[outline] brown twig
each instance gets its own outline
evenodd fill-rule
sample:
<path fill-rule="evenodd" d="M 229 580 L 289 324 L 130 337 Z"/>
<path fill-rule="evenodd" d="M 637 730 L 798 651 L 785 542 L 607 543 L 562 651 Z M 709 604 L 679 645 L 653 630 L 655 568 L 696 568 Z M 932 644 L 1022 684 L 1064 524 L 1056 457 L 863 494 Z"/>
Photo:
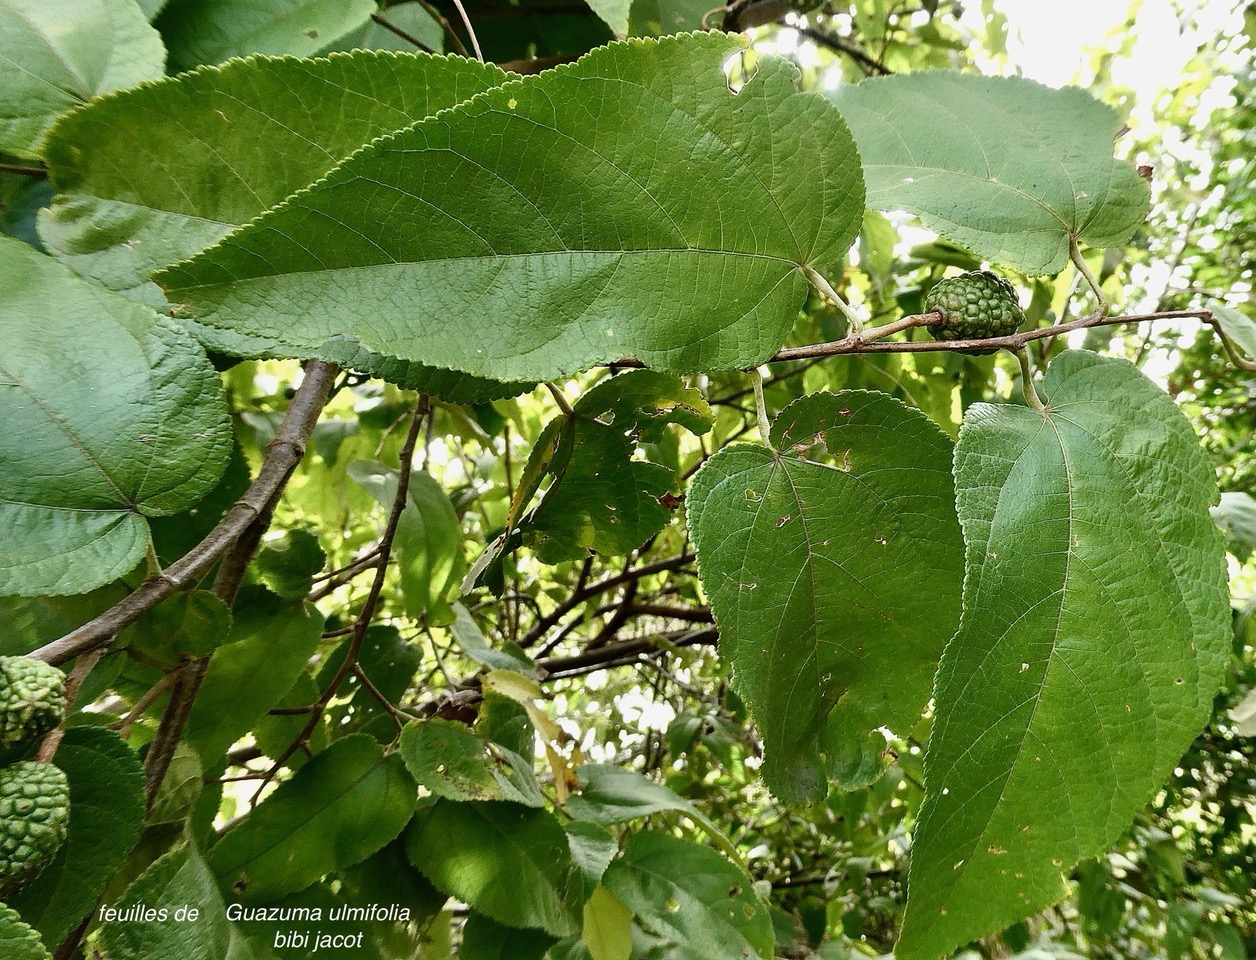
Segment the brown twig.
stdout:
<path fill-rule="evenodd" d="M 344 658 L 336 673 L 319 698 L 310 708 L 308 717 L 300 732 L 269 768 L 253 797 L 254 804 L 267 785 L 296 751 L 305 745 L 342 683 L 356 667 L 359 654 L 382 593 L 396 533 L 402 515 L 408 503 L 408 493 L 414 455 L 421 427 L 431 407 L 427 396 L 420 396 L 399 456 L 400 466 L 397 488 L 385 527 L 380 538 L 377 555 L 379 560 L 371 587 L 357 618 Z"/>
<path fill-rule="evenodd" d="M 269 476 L 265 500 L 258 505 L 252 517 L 225 551 L 211 591 L 229 606 L 233 604 L 240 585 L 287 481 L 304 455 L 306 445 L 328 397 L 338 371 L 335 365 L 314 360 L 306 369 L 305 376 L 268 448 L 262 467 L 246 498 L 265 476 Z M 173 684 L 170 699 L 146 755 L 145 770 L 149 805 L 154 801 L 190 717 L 211 659 L 207 656 L 187 662 L 179 671 Z"/>
<path fill-rule="evenodd" d="M 694 561 L 695 555 L 689 551 L 678 555 L 633 568 L 577 589 L 547 616 L 538 621 L 519 644 L 524 650 L 535 645 L 547 632 L 573 610 L 588 600 L 611 590 L 621 585 L 653 574 L 678 569 Z"/>
<path fill-rule="evenodd" d="M 408 43 L 425 52 L 437 55 L 438 52 L 416 37 L 386 19 L 379 12 L 370 14 L 370 19 L 377 24 Z"/>
<path fill-rule="evenodd" d="M 114 636 L 164 600 L 203 577 L 217 560 L 238 541 L 251 524 L 261 516 L 276 493 L 282 489 L 304 453 L 306 444 L 322 409 L 338 368 L 320 361 L 312 361 L 268 450 L 260 471 L 248 490 L 203 541 L 157 576 L 147 580 L 120 602 L 82 626 L 29 654 L 32 658 L 55 664 L 63 663 L 86 652 L 108 645 Z"/>
<path fill-rule="evenodd" d="M 29 166 L 7 163 L 0 163 L 0 173 L 7 173 L 25 176 L 35 178 L 48 178 L 48 173 L 44 167 Z"/>
<path fill-rule="evenodd" d="M 62 722 L 45 736 L 41 742 L 36 755 L 36 760 L 43 762 L 51 762 L 64 736 L 66 729 L 66 723 L 79 690 L 94 666 L 105 654 L 105 650 L 97 650 L 80 656 L 67 676 L 64 685 L 64 711 Z"/>

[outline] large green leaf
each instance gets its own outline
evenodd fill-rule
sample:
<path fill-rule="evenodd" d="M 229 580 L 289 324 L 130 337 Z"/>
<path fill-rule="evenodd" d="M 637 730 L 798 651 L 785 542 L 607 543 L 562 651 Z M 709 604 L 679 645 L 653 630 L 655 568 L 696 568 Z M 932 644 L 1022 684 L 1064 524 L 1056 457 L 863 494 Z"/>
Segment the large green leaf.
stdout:
<path fill-rule="evenodd" d="M 100 926 L 99 950 L 107 960 L 227 960 L 232 938 L 232 930 L 212 874 L 194 846 L 188 843 L 158 859 L 131 885 L 117 902 L 107 905 L 117 913 Z M 196 920 L 190 919 L 186 911 L 181 922 L 174 916 L 181 908 L 197 910 Z"/>
<path fill-rule="evenodd" d="M 327 873 L 359 863 L 399 835 L 415 809 L 415 786 L 398 755 L 385 756 L 383 748 L 367 735 L 353 735 L 339 740 L 307 763 L 220 840 L 210 852 L 209 861 L 222 886 L 248 902 L 260 902 L 303 889 Z"/>
<path fill-rule="evenodd" d="M 213 64 L 254 53 L 305 56 L 313 55 L 364 23 L 376 9 L 375 0 L 170 0 L 156 22 L 168 44 L 172 69 L 184 70 L 203 64 Z"/>
<path fill-rule="evenodd" d="M 58 944 L 93 910 L 107 884 L 137 842 L 145 813 L 144 774 L 137 757 L 115 733 L 99 728 L 81 727 L 68 730 L 55 756 L 55 764 L 64 771 L 70 786 L 70 817 L 66 839 L 53 861 L 9 902 L 36 928 L 47 943 Z"/>
<path fill-rule="evenodd" d="M 44 245 L 79 273 L 127 296 L 163 310 L 169 307 L 162 292 L 148 277 L 155 270 L 191 256 L 317 178 L 364 143 L 456 104 L 504 81 L 508 75 L 496 67 L 462 59 L 415 55 L 362 53 L 315 60 L 257 57 L 203 69 L 105 98 L 64 117 L 49 135 L 46 153 L 50 175 L 59 192 L 53 205 L 41 215 L 39 229 Z M 494 384 L 373 353 L 350 340 L 329 342 L 320 358 L 456 402 L 474 402 L 519 393 L 526 386 Z M 192 331 L 210 348 L 238 356 L 272 356 L 281 350 L 271 339 L 239 335 L 191 324 Z M 181 163 L 172 167 L 158 144 L 178 150 Z"/>
<path fill-rule="evenodd" d="M 984 77 L 947 72 L 924 72 L 907 75 L 874 78 L 830 92 L 854 133 L 864 165 L 869 207 L 881 210 L 904 210 L 919 215 L 925 226 L 991 260 L 1030 274 L 1056 273 L 1068 262 L 1070 237 L 1099 248 L 1124 243 L 1147 215 L 1150 189 L 1133 167 L 1112 157 L 1112 141 L 1120 123 L 1115 112 L 1078 88 L 1052 89 L 1023 78 Z"/>
<path fill-rule="evenodd" d="M 720 633 L 721 653 L 733 663 L 735 687 L 753 711 L 765 742 L 764 781 L 785 799 L 820 799 L 827 790 L 825 776 L 843 774 L 849 753 L 864 751 L 870 732 L 885 724 L 903 732 L 916 721 L 929 696 L 935 665 L 959 618 L 962 548 L 950 470 L 952 443 L 926 416 L 885 395 L 861 390 L 808 396 L 788 406 L 772 425 L 771 447 L 735 445 L 713 456 L 695 476 L 688 498 L 689 519 L 701 575 Z"/>
<path fill-rule="evenodd" d="M 209 666 L 184 736 L 203 758 L 213 762 L 224 755 L 233 743 L 250 730 L 294 685 L 318 647 L 325 621 L 313 605 L 283 600 L 259 588 L 248 588 L 240 594 L 234 609 L 234 620 L 227 645 L 217 651 Z"/>
<path fill-rule="evenodd" d="M 656 960 L 727 960 L 731 958 L 772 957 L 775 938 L 767 905 L 758 899 L 746 877 L 720 854 L 708 848 L 656 832 L 644 832 L 631 837 L 621 858 L 611 864 L 603 881 L 604 886 L 635 915 L 635 924 L 649 944 L 648 956 Z"/>
<path fill-rule="evenodd" d="M 133 0 L 0 0 L 0 151 L 31 159 L 37 158 L 44 133 L 58 115 L 95 96 L 162 76 L 166 54 L 161 39 Z"/>
<path fill-rule="evenodd" d="M 458 802 L 442 799 L 417 817 L 407 835 L 407 852 L 412 862 L 439 889 L 468 903 L 472 908 L 505 925 L 521 927 L 539 927 L 557 937 L 575 933 L 578 925 L 564 901 L 564 889 L 571 863 L 567 838 L 555 818 L 546 811 L 503 802 Z"/>
<path fill-rule="evenodd" d="M 570 415 L 561 415 L 549 425 L 534 449 L 520 481 L 517 502 L 521 507 L 547 474 L 554 478 L 537 505 L 519 523 L 518 530 L 546 564 L 585 558 L 590 551 L 612 556 L 627 554 L 661 531 L 671 518 L 671 510 L 664 502 L 677 483 L 673 470 L 634 454 L 642 441 L 658 441 L 668 423 L 678 423 L 699 436 L 709 431 L 714 414 L 698 390 L 685 386 L 678 378 L 649 370 L 635 370 L 603 381 L 580 398 Z"/>
<path fill-rule="evenodd" d="M 501 83 L 507 75 L 495 67 L 458 59 L 415 55 L 363 53 L 317 60 L 257 57 L 199 70 L 104 98 L 59 120 L 48 139 L 46 159 L 59 195 L 39 223 L 42 242 L 76 270 L 114 290 L 164 310 L 164 295 L 147 277 L 154 270 L 189 257 L 313 181 L 361 145 Z M 180 164 L 170 167 L 160 144 L 178 149 Z"/>
<path fill-rule="evenodd" d="M 181 512 L 194 504 L 216 484 L 231 451 L 231 433 L 220 382 L 200 347 L 172 321 L 78 279 L 66 267 L 16 241 L 0 237 L 0 424 L 0 595 L 69 594 L 89 591 L 128 572 L 143 558 L 151 539 L 145 517 Z"/>
<path fill-rule="evenodd" d="M 1106 852 L 1161 785 L 1206 720 L 1223 675 L 1232 635 L 1221 537 L 1207 511 L 1217 497 L 1213 471 L 1187 421 L 1170 399 L 1128 362 L 1078 351 L 1060 354 L 1045 377 L 1046 415 L 1025 407 L 976 404 L 968 410 L 956 450 L 956 481 L 967 556 L 963 621 L 939 668 L 935 694 L 937 714 L 925 761 L 927 791 L 913 844 L 908 908 L 896 956 L 910 960 L 936 957 L 1048 906 L 1066 894 L 1065 877 L 1079 860 Z"/>
<path fill-rule="evenodd" d="M 51 956 L 35 930 L 22 921 L 18 913 L 0 902 L 0 947 L 6 960 L 51 960 Z"/>
<path fill-rule="evenodd" d="M 357 338 L 365 348 L 498 379 L 554 378 L 630 354 L 669 372 L 743 368 L 769 356 L 785 338 L 808 291 L 803 269 L 842 256 L 856 234 L 863 206 L 861 172 L 850 136 L 837 111 L 821 97 L 796 91 L 797 69 L 781 60 L 765 60 L 739 94 L 729 91 L 722 64 L 743 47 L 744 39 L 720 34 L 689 34 L 656 41 L 630 41 L 599 48 L 574 64 L 509 83 L 363 149 L 308 189 L 196 257 L 156 277 L 188 317 L 241 334 L 281 339 L 293 356 L 315 356 L 336 338 Z"/>

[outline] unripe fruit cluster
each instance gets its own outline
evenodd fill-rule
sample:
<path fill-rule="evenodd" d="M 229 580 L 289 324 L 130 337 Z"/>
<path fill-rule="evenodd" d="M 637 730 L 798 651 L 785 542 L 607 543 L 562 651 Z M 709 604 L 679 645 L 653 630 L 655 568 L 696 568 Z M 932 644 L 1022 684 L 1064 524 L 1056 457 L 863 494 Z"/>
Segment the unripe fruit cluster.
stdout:
<path fill-rule="evenodd" d="M 23 759 L 0 770 L 0 897 L 5 897 L 36 876 L 49 864 L 65 839 L 68 826 L 70 798 L 66 775 L 51 763 Z M 0 657 L 0 748 L 9 749 L 23 745 L 59 725 L 64 711 L 64 675 L 55 667 L 24 657 Z"/>

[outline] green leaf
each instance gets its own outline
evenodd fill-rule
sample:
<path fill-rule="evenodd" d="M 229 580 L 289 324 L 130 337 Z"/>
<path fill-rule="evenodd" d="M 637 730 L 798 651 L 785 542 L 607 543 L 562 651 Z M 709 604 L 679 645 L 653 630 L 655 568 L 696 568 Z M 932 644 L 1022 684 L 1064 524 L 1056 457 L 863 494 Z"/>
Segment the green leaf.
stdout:
<path fill-rule="evenodd" d="M 538 808 L 545 806 L 530 759 L 470 731 L 461 724 L 434 717 L 430 720 L 408 724 L 401 735 L 401 754 L 408 769 L 416 782 L 438 796 L 457 801 L 480 800 L 506 800 Z"/>
<path fill-rule="evenodd" d="M 567 902 L 574 907 L 581 907 L 589 898 L 600 883 L 609 865 L 618 854 L 618 840 L 603 827 L 595 823 L 577 819 L 566 823 L 564 827 L 572 859 L 572 865 L 567 886 Z"/>
<path fill-rule="evenodd" d="M 220 382 L 197 343 L 168 319 L 84 282 L 55 261 L 12 239 L 0 239 L 0 446 L 0 595 L 72 594 L 90 591 L 130 571 L 143 557 L 151 541 L 145 517 L 181 512 L 196 503 L 219 479 L 231 451 L 231 432 Z"/>
<path fill-rule="evenodd" d="M 647 956 L 661 960 L 727 960 L 734 957 L 772 957 L 775 936 L 768 908 L 755 895 L 748 879 L 722 856 L 708 848 L 656 832 L 644 832 L 631 837 L 621 858 L 610 865 L 603 885 L 636 916 L 636 924 L 651 945 Z"/>
<path fill-rule="evenodd" d="M 632 0 L 586 0 L 587 4 L 599 18 L 603 20 L 616 36 L 620 38 L 627 36 L 629 29 L 629 17 Z"/>
<path fill-rule="evenodd" d="M 718 29 L 723 21 L 724 11 L 705 0 L 634 0 L 631 6 L 629 32 L 632 36 L 659 36 L 697 30 Z"/>
<path fill-rule="evenodd" d="M 528 497 L 548 472 L 554 479 L 540 501 L 517 525 L 524 541 L 535 547 L 542 562 L 550 564 L 584 558 L 590 550 L 608 556 L 626 555 L 660 532 L 671 518 L 671 511 L 663 501 L 677 480 L 672 469 L 634 455 L 640 442 L 658 442 L 668 423 L 678 423 L 697 435 L 709 431 L 714 415 L 699 391 L 684 386 L 678 378 L 648 370 L 635 370 L 603 381 L 579 399 L 572 414 L 561 416 L 545 429 L 557 431 L 552 449 L 545 434 L 535 447 L 520 482 L 519 497 Z"/>
<path fill-rule="evenodd" d="M 0 902 L 0 951 L 9 960 L 51 960 L 51 956 L 38 935 L 31 927 L 22 921 L 18 913 Z"/>
<path fill-rule="evenodd" d="M 722 66 L 746 41 L 724 34 L 691 34 L 659 40 L 610 44 L 568 66 L 514 81 L 365 148 L 317 183 L 212 248 L 156 277 L 187 316 L 211 326 L 284 342 L 290 355 L 315 356 L 335 337 L 355 338 L 368 349 L 498 379 L 550 379 L 630 354 L 667 372 L 743 368 L 765 359 L 783 342 L 808 291 L 804 268 L 841 257 L 857 233 L 863 206 L 861 172 L 846 126 L 827 100 L 795 89 L 797 69 L 781 60 L 765 60 L 738 95 L 729 91 Z"/>
<path fill-rule="evenodd" d="M 180 742 L 176 747 L 165 775 L 145 819 L 147 825 L 179 824 L 189 819 L 194 813 L 204 788 L 205 773 L 199 757 L 187 744 Z"/>
<path fill-rule="evenodd" d="M 1246 355 L 1249 359 L 1256 360 L 1256 321 L 1238 309 L 1221 304 L 1214 304 L 1210 308 L 1224 336 L 1233 343 L 1240 353 Z"/>
<path fill-rule="evenodd" d="M 95 96 L 162 76 L 166 54 L 160 38 L 133 0 L 60 0 L 54 4 L 41 0 L 0 0 L 0 150 L 23 158 L 37 159 L 44 134 L 58 115 Z"/>
<path fill-rule="evenodd" d="M 317 531 L 305 529 L 285 530 L 281 536 L 266 542 L 254 561 L 256 570 L 268 587 L 279 596 L 288 599 L 301 599 L 311 590 L 314 577 L 323 570 L 327 557 L 321 546 Z"/>
<path fill-rule="evenodd" d="M 394 543 L 399 559 L 399 571 L 407 615 L 416 619 L 428 617 L 439 623 L 453 621 L 454 615 L 449 600 L 460 584 L 467 565 L 461 548 L 462 532 L 458 516 L 440 483 L 424 470 L 412 470 L 407 491 L 407 502 L 398 523 Z M 378 463 L 370 461 L 357 461 L 349 465 L 348 475 L 375 498 L 386 512 L 390 510 L 397 494 L 398 474 Z"/>
<path fill-rule="evenodd" d="M 208 860 L 221 884 L 247 902 L 262 902 L 280 895 L 301 890 L 325 874 L 355 864 L 384 846 L 402 831 L 415 809 L 415 788 L 399 756 L 385 756 L 382 746 L 363 734 L 341 738 L 308 762 L 213 847 Z"/>
<path fill-rule="evenodd" d="M 325 622 L 313 605 L 285 601 L 259 588 L 245 588 L 237 600 L 229 643 L 217 652 L 209 666 L 183 738 L 204 758 L 219 758 L 273 708 L 294 685 L 318 647 Z"/>
<path fill-rule="evenodd" d="M 307 57 L 313 55 L 364 23 L 376 9 L 374 0 L 170 0 L 156 22 L 169 47 L 171 72 L 185 70 L 204 64 L 213 64 L 254 53 Z"/>
<path fill-rule="evenodd" d="M 921 413 L 885 395 L 862 390 L 808 396 L 788 406 L 772 425 L 771 447 L 734 445 L 713 456 L 694 477 L 688 498 L 689 521 L 702 578 L 720 634 L 720 651 L 734 666 L 734 687 L 752 709 L 765 743 L 764 780 L 783 800 L 820 799 L 826 793 L 825 772 L 835 778 L 845 766 L 843 747 L 883 725 L 907 732 L 929 698 L 935 665 L 959 618 L 962 551 L 950 470 L 952 443 Z"/>
<path fill-rule="evenodd" d="M 172 665 L 178 663 L 183 653 L 196 658 L 206 656 L 229 639 L 231 625 L 231 611 L 220 598 L 206 590 L 192 590 L 179 593 L 153 608 L 119 636 L 119 644 L 160 662 Z"/>
<path fill-rule="evenodd" d="M 459 954 L 459 960 L 541 960 L 550 946 L 555 942 L 555 938 L 539 930 L 514 928 L 502 925 L 480 913 L 471 912 L 463 929 L 462 949 Z"/>
<path fill-rule="evenodd" d="M 491 669 L 512 670 L 536 676 L 536 667 L 533 661 L 517 644 L 508 643 L 500 650 L 490 647 L 473 617 L 462 603 L 453 604 L 454 620 L 449 628 L 453 638 L 459 649 L 469 660 Z"/>
<path fill-rule="evenodd" d="M 507 75 L 497 68 L 451 58 L 365 53 L 322 60 L 253 58 L 202 69 L 101 99 L 60 119 L 47 139 L 46 160 L 59 196 L 39 224 L 43 243 L 80 273 L 130 297 L 164 309 L 165 297 L 147 278 L 152 271 L 190 256 L 327 172 L 337 161 L 371 140 L 448 107 L 502 82 Z M 179 149 L 180 163 L 176 170 L 164 162 L 160 143 Z M 258 142 L 269 145 L 265 155 L 256 150 Z"/>
<path fill-rule="evenodd" d="M 580 767 L 581 791 L 568 799 L 567 810 L 575 818 L 605 825 L 618 824 L 666 811 L 682 812 L 696 820 L 706 820 L 691 802 L 679 796 L 666 787 L 639 773 L 613 765 L 585 764 Z"/>
<path fill-rule="evenodd" d="M 136 756 L 116 734 L 100 728 L 78 727 L 68 730 L 57 751 L 54 763 L 64 771 L 70 786 L 70 816 L 66 839 L 51 864 L 9 901 L 49 944 L 58 944 L 93 910 L 106 886 L 138 841 L 145 813 L 145 782 L 142 768 Z"/>
<path fill-rule="evenodd" d="M 1115 112 L 1078 88 L 1052 89 L 1025 78 L 985 77 L 938 71 L 873 78 L 829 93 L 855 134 L 868 186 L 868 206 L 880 210 L 903 210 L 919 215 L 925 226 L 991 260 L 1032 275 L 1057 273 L 1068 262 L 1070 237 L 1098 248 L 1123 244 L 1148 214 L 1150 191 L 1131 165 L 1112 158 L 1112 143 L 1120 122 Z"/>
<path fill-rule="evenodd" d="M 130 298 L 166 311 L 165 294 L 148 279 L 153 271 L 193 255 L 327 172 L 337 161 L 373 139 L 452 106 L 502 82 L 508 76 L 498 68 L 463 59 L 384 53 L 364 53 L 319 60 L 253 58 L 201 69 L 99 100 L 62 118 L 49 135 L 45 158 L 59 195 L 40 219 L 40 236 L 46 247 L 80 274 Z M 455 402 L 478 402 L 521 393 L 528 385 L 496 383 L 371 353 L 350 340 L 329 341 L 320 358 Z M 211 349 L 238 356 L 273 356 L 278 348 L 274 341 L 188 324 Z M 178 151 L 181 163 L 171 168 L 160 143 Z"/>
<path fill-rule="evenodd" d="M 1256 550 L 1256 499 L 1249 494 L 1241 492 L 1227 492 L 1221 494 L 1219 504 L 1211 509 L 1212 516 L 1225 535 L 1230 552 L 1241 562 L 1246 562 Z"/>
<path fill-rule="evenodd" d="M 102 952 L 109 960 L 226 960 L 233 935 L 214 878 L 194 845 L 188 843 L 157 860 L 131 885 L 117 902 L 109 905 L 119 915 L 100 926 L 99 941 Z M 179 908 L 198 910 L 197 919 L 174 920 Z M 150 920 L 141 915 L 146 909 L 159 912 Z"/>
<path fill-rule="evenodd" d="M 400 703 L 423 659 L 423 651 L 418 645 L 404 639 L 395 627 L 376 625 L 367 629 L 358 653 L 357 665 L 378 692 L 394 705 Z M 351 673 L 341 686 L 337 702 L 328 709 L 328 718 L 337 736 L 364 730 L 375 733 L 380 742 L 392 742 L 397 734 L 396 726 L 375 695 L 362 684 L 355 674 Z M 326 689 L 342 665 L 352 640 L 350 636 L 327 658 L 319 672 L 317 690 Z"/>
<path fill-rule="evenodd" d="M 1176 405 L 1130 363 L 1074 350 L 1057 356 L 1046 374 L 1047 415 L 1025 407 L 976 404 L 968 409 L 956 451 L 957 502 L 965 533 L 967 565 L 963 621 L 938 670 L 935 722 L 925 760 L 926 792 L 913 843 L 908 908 L 896 955 L 904 960 L 930 959 L 1047 907 L 1066 894 L 1065 878 L 1078 861 L 1105 853 L 1161 785 L 1209 716 L 1231 645 L 1231 622 L 1221 538 L 1207 511 L 1217 494 L 1211 465 Z"/>
<path fill-rule="evenodd" d="M 583 908 L 582 937 L 592 960 L 630 960 L 632 945 L 631 929 L 633 916 L 631 911 L 612 893 L 605 886 L 598 886 Z"/>
<path fill-rule="evenodd" d="M 473 909 L 509 926 L 542 928 L 556 937 L 575 933 L 577 925 L 564 901 L 563 888 L 571 862 L 566 835 L 552 815 L 542 810 L 501 802 L 457 802 L 441 799 L 416 819 L 407 835 L 407 852 L 412 862 L 439 889 L 468 903 Z"/>

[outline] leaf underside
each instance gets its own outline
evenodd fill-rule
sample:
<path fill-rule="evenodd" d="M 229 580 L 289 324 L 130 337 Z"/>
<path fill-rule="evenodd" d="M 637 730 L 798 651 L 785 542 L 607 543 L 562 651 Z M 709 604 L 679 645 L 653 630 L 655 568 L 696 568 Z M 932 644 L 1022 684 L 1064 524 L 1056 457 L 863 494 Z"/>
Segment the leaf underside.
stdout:
<path fill-rule="evenodd" d="M 829 93 L 852 129 L 863 161 L 869 208 L 917 213 L 926 227 L 990 260 L 1031 275 L 1056 273 L 1068 262 L 1070 237 L 1098 248 L 1126 242 L 1149 211 L 1150 189 L 1133 167 L 1112 157 L 1112 142 L 1120 123 L 1115 112 L 1078 88 L 1051 89 L 1031 80 L 930 71 L 907 75 L 873 78 Z"/>
<path fill-rule="evenodd" d="M 148 278 L 156 270 L 190 257 L 314 181 L 365 143 L 457 104 L 508 79 L 498 67 L 460 58 L 361 51 L 318 59 L 255 57 L 195 71 L 103 98 L 63 117 L 50 132 L 45 152 L 57 197 L 39 219 L 39 236 L 48 249 L 83 276 L 161 311 L 170 309 L 162 290 Z M 498 384 L 365 350 L 357 341 L 338 339 L 327 342 L 317 357 L 455 402 L 480 402 L 523 392 L 530 384 Z M 250 336 L 185 321 L 206 347 L 234 356 L 271 357 L 284 354 L 282 345 L 265 336 Z M 178 152 L 180 163 L 172 168 L 165 147 Z"/>
<path fill-rule="evenodd" d="M 171 320 L 80 280 L 62 265 L 19 242 L 0 237 L 0 424 L 0 595 L 74 594 L 89 591 L 126 573 L 141 560 L 151 540 L 146 517 L 179 513 L 193 505 L 216 484 L 231 452 L 231 431 L 220 381 L 196 341 Z"/>
<path fill-rule="evenodd" d="M 796 91 L 797 69 L 782 61 L 767 60 L 736 96 L 728 88 L 722 64 L 742 48 L 742 40 L 719 34 L 689 34 L 656 41 L 634 40 L 597 49 L 574 64 L 513 81 L 367 147 L 312 186 L 188 262 L 167 269 L 156 277 L 185 315 L 209 326 L 282 341 L 292 356 L 315 356 L 336 338 L 352 338 L 368 349 L 501 380 L 553 379 L 629 355 L 669 372 L 741 368 L 762 361 L 782 343 L 808 290 L 802 267 L 837 260 L 855 237 L 864 203 L 858 158 L 842 118 L 824 98 Z"/>
<path fill-rule="evenodd" d="M 1230 616 L 1221 538 L 1207 511 L 1217 497 L 1213 472 L 1187 420 L 1166 395 L 1128 362 L 1079 351 L 1059 355 L 1046 375 L 1047 415 L 1019 406 L 977 404 L 969 408 L 956 450 L 958 505 L 967 544 L 963 624 L 943 655 L 936 686 L 937 714 L 925 761 L 926 793 L 914 840 L 906 918 L 895 956 L 908 960 L 931 959 L 1043 909 L 1066 894 L 1064 877 L 1078 861 L 1107 851 L 1161 784 L 1205 721 L 1224 672 L 1230 641 Z"/>
<path fill-rule="evenodd" d="M 950 471 L 952 442 L 922 414 L 885 395 L 861 390 L 808 396 L 784 409 L 772 428 L 772 448 L 737 444 L 718 453 L 695 476 L 688 498 L 690 524 L 702 579 L 720 632 L 720 652 L 734 665 L 734 685 L 752 709 L 765 743 L 764 781 L 784 800 L 821 799 L 840 755 L 881 725 L 905 730 L 916 722 L 928 698 L 934 667 L 959 618 L 962 549 Z"/>

